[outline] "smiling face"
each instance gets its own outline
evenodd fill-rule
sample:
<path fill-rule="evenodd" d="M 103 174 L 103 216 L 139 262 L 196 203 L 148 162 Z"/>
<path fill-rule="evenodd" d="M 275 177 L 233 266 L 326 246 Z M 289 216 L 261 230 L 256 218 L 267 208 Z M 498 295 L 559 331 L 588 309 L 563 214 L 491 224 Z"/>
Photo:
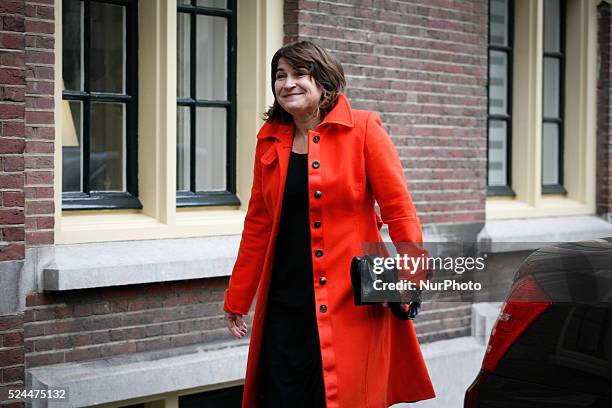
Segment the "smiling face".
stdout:
<path fill-rule="evenodd" d="M 276 98 L 281 107 L 288 113 L 294 117 L 306 117 L 311 116 L 316 111 L 320 101 L 322 93 L 321 89 L 316 83 L 313 77 L 304 70 L 293 68 L 284 58 L 280 58 L 278 64 L 275 75 L 274 89 Z"/>

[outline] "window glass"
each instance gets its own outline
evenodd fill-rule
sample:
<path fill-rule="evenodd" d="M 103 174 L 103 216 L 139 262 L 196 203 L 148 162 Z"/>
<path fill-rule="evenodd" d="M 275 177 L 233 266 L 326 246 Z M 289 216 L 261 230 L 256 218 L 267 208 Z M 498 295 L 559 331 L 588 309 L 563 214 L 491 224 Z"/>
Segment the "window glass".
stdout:
<path fill-rule="evenodd" d="M 227 21 L 225 18 L 202 15 L 197 15 L 196 55 L 197 61 L 196 76 L 197 80 L 196 91 L 196 99 L 223 100 L 227 98 Z"/>
<path fill-rule="evenodd" d="M 507 181 L 506 175 L 507 173 L 507 129 L 505 121 L 491 120 L 489 122 L 489 130 L 488 175 L 488 184 L 491 186 L 507 186 Z"/>
<path fill-rule="evenodd" d="M 124 169 L 125 135 L 125 105 L 118 103 L 91 103 L 91 133 L 90 184 L 90 190 L 95 191 L 125 191 Z"/>
<path fill-rule="evenodd" d="M 94 2 L 90 2 L 91 27 L 90 38 L 91 43 L 90 54 L 90 91 L 121 93 L 125 92 L 125 6 Z"/>
<path fill-rule="evenodd" d="M 79 0 L 64 0 L 62 4 L 63 21 L 62 28 L 62 67 L 63 89 L 82 91 L 83 89 L 83 54 L 82 50 L 83 44 L 83 3 Z"/>
<path fill-rule="evenodd" d="M 190 130 L 191 126 L 190 121 L 190 107 L 178 107 L 177 122 L 177 190 L 182 191 L 190 191 L 190 160 L 191 134 Z"/>
<path fill-rule="evenodd" d="M 196 191 L 213 190 L 221 190 L 225 189 L 226 183 L 226 110 L 222 108 L 197 108 L 196 125 Z"/>
<path fill-rule="evenodd" d="M 190 47 L 191 17 L 188 13 L 177 13 L 177 96 L 180 97 L 186 98 L 190 97 L 190 90 L 191 80 L 190 76 L 191 52 Z"/>

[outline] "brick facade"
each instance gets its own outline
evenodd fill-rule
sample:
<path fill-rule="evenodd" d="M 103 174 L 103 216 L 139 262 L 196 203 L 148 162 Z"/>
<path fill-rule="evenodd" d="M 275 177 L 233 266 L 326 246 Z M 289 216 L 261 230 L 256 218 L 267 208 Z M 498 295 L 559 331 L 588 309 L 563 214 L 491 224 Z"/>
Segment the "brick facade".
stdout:
<path fill-rule="evenodd" d="M 395 143 L 407 175 L 411 194 L 422 222 L 428 224 L 484 222 L 486 180 L 487 50 L 487 1 L 456 2 L 415 0 L 409 1 L 362 0 L 356 1 L 325 1 L 287 0 L 285 4 L 285 42 L 310 39 L 331 50 L 344 66 L 348 84 L 347 94 L 354 108 L 378 111 Z"/>
<path fill-rule="evenodd" d="M 24 206 L 24 168 L 25 130 L 26 84 L 25 5 L 24 0 L 4 1 L 0 7 L 0 87 L 0 261 L 22 260 L 25 256 Z"/>
<path fill-rule="evenodd" d="M 27 299 L 24 328 L 25 338 L 25 361 L 28 368 L 67 362 L 78 362 L 129 353 L 149 351 L 200 343 L 208 343 L 232 338 L 226 327 L 222 309 L 224 290 L 227 286 L 227 278 L 127 286 L 103 289 L 73 291 L 55 294 L 30 294 Z"/>
<path fill-rule="evenodd" d="M 597 213 L 609 219 L 612 215 L 612 105 L 610 95 L 612 88 L 612 28 L 611 5 L 603 1 L 598 8 L 598 51 L 599 67 L 597 89 Z"/>

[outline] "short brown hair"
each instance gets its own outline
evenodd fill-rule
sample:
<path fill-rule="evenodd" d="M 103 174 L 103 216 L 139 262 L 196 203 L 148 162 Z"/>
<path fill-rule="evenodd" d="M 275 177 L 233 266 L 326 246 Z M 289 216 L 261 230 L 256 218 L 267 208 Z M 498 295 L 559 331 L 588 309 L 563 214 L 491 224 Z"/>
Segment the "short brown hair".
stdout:
<path fill-rule="evenodd" d="M 336 103 L 339 95 L 344 90 L 346 82 L 342 65 L 327 51 L 311 41 L 301 41 L 288 44 L 277 50 L 272 59 L 271 68 L 272 91 L 274 95 L 274 103 L 263 116 L 264 120 L 271 122 L 292 123 L 293 117 L 281 107 L 276 98 L 275 89 L 276 72 L 280 58 L 284 58 L 292 68 L 306 70 L 316 83 L 322 89 L 322 93 L 318 108 L 320 117 L 323 117 L 332 110 Z"/>

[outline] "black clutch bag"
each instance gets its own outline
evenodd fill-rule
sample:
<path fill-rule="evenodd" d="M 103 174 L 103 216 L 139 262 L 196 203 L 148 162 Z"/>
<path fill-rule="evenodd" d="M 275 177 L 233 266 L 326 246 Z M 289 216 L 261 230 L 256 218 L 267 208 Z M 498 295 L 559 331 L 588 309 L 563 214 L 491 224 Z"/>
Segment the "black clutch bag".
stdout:
<path fill-rule="evenodd" d="M 350 273 L 355 305 L 358 306 L 376 304 L 381 304 L 386 301 L 390 309 L 396 318 L 403 320 L 412 320 L 417 316 L 420 310 L 421 299 L 420 290 L 410 290 L 411 299 L 407 302 L 402 302 L 402 297 L 399 291 L 395 290 L 376 290 L 381 284 L 392 283 L 397 283 L 398 279 L 398 271 L 393 268 L 382 268 L 381 273 L 376 273 L 374 267 L 374 257 L 370 256 L 365 256 L 361 257 L 354 257 L 351 262 Z M 375 285 L 375 281 L 380 281 L 376 284 Z"/>

